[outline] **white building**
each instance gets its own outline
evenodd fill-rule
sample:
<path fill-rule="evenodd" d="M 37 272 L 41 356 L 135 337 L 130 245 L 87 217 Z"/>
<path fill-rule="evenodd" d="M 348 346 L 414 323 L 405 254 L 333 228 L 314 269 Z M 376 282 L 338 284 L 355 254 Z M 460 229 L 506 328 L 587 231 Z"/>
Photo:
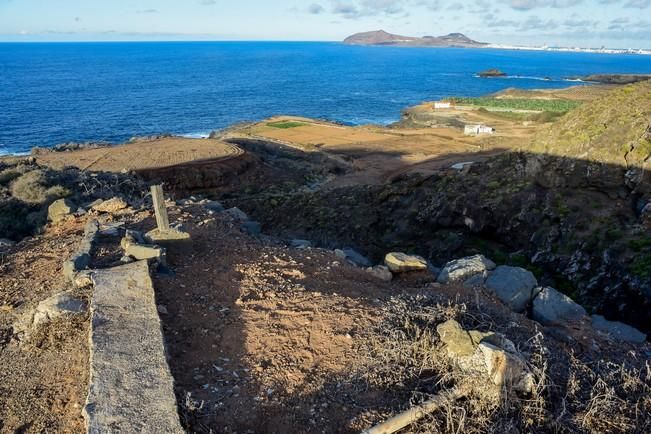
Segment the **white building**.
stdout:
<path fill-rule="evenodd" d="M 434 103 L 434 109 L 450 109 L 452 106 L 453 105 L 449 102 L 439 101 L 435 102 Z"/>
<path fill-rule="evenodd" d="M 495 129 L 491 127 L 479 124 L 475 125 L 465 125 L 464 132 L 465 135 L 474 136 L 479 135 L 490 134 L 494 134 Z"/>

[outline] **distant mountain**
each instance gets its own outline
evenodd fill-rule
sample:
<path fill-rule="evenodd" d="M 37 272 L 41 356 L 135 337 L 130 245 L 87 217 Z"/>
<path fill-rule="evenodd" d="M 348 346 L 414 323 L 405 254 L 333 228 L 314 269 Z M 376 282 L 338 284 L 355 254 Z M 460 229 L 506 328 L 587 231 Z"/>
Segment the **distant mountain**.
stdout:
<path fill-rule="evenodd" d="M 349 45 L 375 45 L 427 47 L 479 47 L 487 45 L 487 44 L 473 40 L 460 33 L 451 33 L 447 35 L 438 37 L 430 36 L 426 36 L 421 38 L 397 35 L 389 33 L 383 30 L 358 33 L 347 38 L 342 42 Z"/>

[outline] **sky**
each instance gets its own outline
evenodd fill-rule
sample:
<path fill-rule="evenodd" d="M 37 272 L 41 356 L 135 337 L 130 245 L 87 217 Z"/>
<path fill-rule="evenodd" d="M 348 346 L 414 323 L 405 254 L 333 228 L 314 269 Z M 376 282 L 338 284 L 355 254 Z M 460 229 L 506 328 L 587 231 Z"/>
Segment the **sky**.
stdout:
<path fill-rule="evenodd" d="M 52 0 L 0 0 L 0 41 L 223 40 L 339 41 L 356 32 L 382 29 L 392 33 L 411 36 L 442 35 L 453 32 L 461 32 L 474 39 L 486 42 L 508 44 L 624 48 L 651 48 L 651 0 L 344 0 Z"/>

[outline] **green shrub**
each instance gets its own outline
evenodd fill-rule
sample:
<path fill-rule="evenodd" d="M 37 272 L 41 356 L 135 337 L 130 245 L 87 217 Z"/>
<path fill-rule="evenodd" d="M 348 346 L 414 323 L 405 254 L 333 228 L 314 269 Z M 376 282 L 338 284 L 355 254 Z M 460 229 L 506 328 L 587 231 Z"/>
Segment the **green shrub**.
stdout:
<path fill-rule="evenodd" d="M 281 129 L 287 129 L 294 128 L 306 125 L 305 123 L 293 121 L 279 121 L 277 122 L 272 122 L 267 124 L 267 127 L 268 126 Z"/>

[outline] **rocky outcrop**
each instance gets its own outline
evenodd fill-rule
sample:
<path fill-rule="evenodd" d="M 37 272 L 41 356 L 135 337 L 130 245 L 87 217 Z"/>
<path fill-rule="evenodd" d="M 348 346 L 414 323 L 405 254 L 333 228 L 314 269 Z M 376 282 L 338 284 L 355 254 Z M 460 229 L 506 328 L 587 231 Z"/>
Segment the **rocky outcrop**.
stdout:
<path fill-rule="evenodd" d="M 519 267 L 504 266 L 500 266 L 491 272 L 485 283 L 486 288 L 493 293 L 504 303 L 511 309 L 516 312 L 524 312 L 534 296 L 534 288 L 537 288 L 538 283 L 534 275 L 529 271 Z"/>
<path fill-rule="evenodd" d="M 482 78 L 501 77 L 506 77 L 507 75 L 506 73 L 498 69 L 488 69 L 478 73 L 478 76 Z"/>

